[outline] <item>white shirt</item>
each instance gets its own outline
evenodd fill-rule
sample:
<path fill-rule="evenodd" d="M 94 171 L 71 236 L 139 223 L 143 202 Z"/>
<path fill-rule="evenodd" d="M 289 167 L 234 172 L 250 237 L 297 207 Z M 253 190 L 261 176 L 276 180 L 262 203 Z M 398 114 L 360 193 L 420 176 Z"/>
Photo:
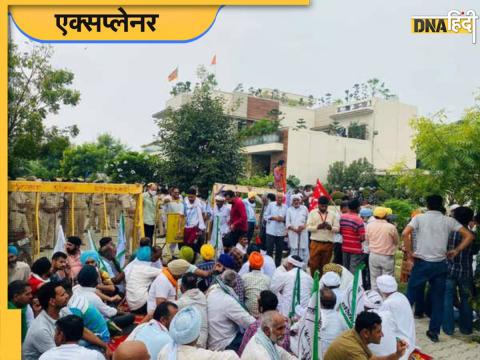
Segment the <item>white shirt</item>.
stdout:
<path fill-rule="evenodd" d="M 386 297 L 380 310 L 385 311 L 390 311 L 394 320 L 395 328 L 395 337 L 399 337 L 400 339 L 405 340 L 408 344 L 407 350 L 402 358 L 403 360 L 408 359 L 410 355 L 415 349 L 415 345 L 416 337 L 414 316 L 409 302 L 405 295 L 398 292 L 396 292 Z"/>
<path fill-rule="evenodd" d="M 55 324 L 56 320 L 50 317 L 43 309 L 38 316 L 33 320 L 28 330 L 24 341 L 22 345 L 22 360 L 37 360 L 40 356 L 42 354 L 50 349 L 55 348 L 54 336 L 55 332 Z"/>
<path fill-rule="evenodd" d="M 205 349 L 207 345 L 208 331 L 207 304 L 207 300 L 205 294 L 198 289 L 191 289 L 182 294 L 182 295 L 176 303 L 179 309 L 189 306 L 195 306 L 199 311 L 201 315 L 202 321 L 201 325 L 200 334 L 196 345 Z"/>
<path fill-rule="evenodd" d="M 127 278 L 134 264 L 139 262 L 140 260 L 139 261 L 136 257 L 135 259 L 128 263 L 126 267 L 124 268 L 125 278 Z M 160 259 L 155 262 L 142 262 L 144 263 L 148 263 L 153 267 L 158 269 L 162 269 L 163 267 L 163 265 L 161 259 Z"/>
<path fill-rule="evenodd" d="M 129 274 L 126 278 L 126 296 L 127 302 L 131 310 L 137 310 L 147 303 L 148 297 L 148 289 L 152 282 L 163 270 L 152 267 L 149 262 L 137 260 L 137 262 L 133 265 Z"/>
<path fill-rule="evenodd" d="M 229 222 L 230 220 L 230 215 L 231 205 L 224 204 L 221 208 L 218 208 L 218 205 L 215 205 L 213 212 L 213 223 L 211 237 L 210 242 L 214 247 L 217 237 L 217 225 L 218 229 L 219 237 L 218 246 L 223 248 L 222 245 L 222 237 L 226 234 L 230 232 Z"/>
<path fill-rule="evenodd" d="M 217 285 L 213 285 L 207 293 L 208 336 L 208 348 L 214 350 L 224 350 L 232 341 L 235 337 L 238 331 L 238 327 L 245 329 L 256 320 L 231 296 L 227 294 Z"/>
<path fill-rule="evenodd" d="M 200 203 L 195 201 L 192 205 L 187 199 L 185 202 L 185 227 L 188 228 L 197 227 L 201 230 L 204 230 L 206 227 L 203 218 L 202 209 Z"/>
<path fill-rule="evenodd" d="M 261 253 L 264 259 L 264 263 L 260 271 L 271 278 L 273 277 L 275 272 L 277 269 L 274 261 L 272 257 L 268 255 L 265 251 L 261 250 Z M 249 272 L 249 264 L 247 260 L 242 266 L 239 272 L 240 277 L 241 276 Z"/>
<path fill-rule="evenodd" d="M 270 202 L 268 205 L 266 210 L 264 214 L 264 220 L 266 220 L 266 234 L 273 236 L 285 236 L 286 234 L 285 217 L 286 219 L 287 208 L 285 204 L 278 205 L 277 202 Z M 277 217 L 275 216 L 280 216 L 285 220 L 281 221 L 270 220 L 272 216 Z"/>
<path fill-rule="evenodd" d="M 95 292 L 96 289 L 91 287 L 83 287 L 79 285 L 73 286 L 73 294 L 80 296 L 84 296 L 90 304 L 96 308 L 105 318 L 109 318 L 115 316 L 118 312 L 116 308 L 109 306 L 101 300 L 101 299 Z"/>
<path fill-rule="evenodd" d="M 130 334 L 127 338 L 126 341 L 138 340 L 144 343 L 150 355 L 150 359 L 156 359 L 161 350 L 164 347 L 173 341 L 170 336 L 167 328 L 165 327 L 155 319 L 153 319 L 148 322 L 138 325 Z"/>
<path fill-rule="evenodd" d="M 77 344 L 65 344 L 58 347 L 50 349 L 41 356 L 40 356 L 39 360 L 66 360 L 64 359 L 73 360 L 105 360 L 105 357 L 99 352 L 95 350 L 91 350 Z"/>
<path fill-rule="evenodd" d="M 177 353 L 176 360 L 193 360 L 191 359 L 199 360 L 238 360 L 239 358 L 237 354 L 233 350 L 221 351 L 213 351 L 195 347 L 187 345 L 179 345 L 177 349 Z M 172 350 L 172 346 L 165 346 L 160 353 L 157 360 L 168 360 L 170 354 Z"/>
<path fill-rule="evenodd" d="M 300 205 L 298 208 L 292 207 L 287 208 L 286 221 L 286 226 L 287 230 L 290 227 L 296 228 L 303 224 L 304 230 L 299 234 L 292 230 L 288 230 L 288 236 L 290 248 L 296 249 L 299 248 L 308 248 L 308 231 L 306 226 L 308 217 L 308 209 L 304 205 Z"/>
<path fill-rule="evenodd" d="M 155 279 L 152 284 L 148 292 L 147 309 L 147 313 L 153 313 L 157 307 L 156 300 L 158 298 L 164 298 L 168 301 L 175 301 L 177 296 L 177 290 L 170 282 L 166 276 L 161 272 Z"/>
<path fill-rule="evenodd" d="M 396 348 L 397 344 L 395 332 L 395 323 L 392 315 L 390 311 L 384 310 L 385 311 L 377 310 L 371 310 L 378 314 L 382 320 L 382 324 L 381 322 L 383 336 L 381 340 L 380 344 L 369 343 L 371 344 L 367 345 L 374 355 L 379 356 L 386 356 L 396 352 Z"/>
<path fill-rule="evenodd" d="M 278 276 L 272 279 L 271 287 L 271 291 L 277 294 L 280 294 L 279 299 L 279 310 L 284 316 L 288 316 L 291 310 L 295 281 L 298 268 L 294 268 L 284 273 L 279 273 Z M 311 289 L 313 285 L 313 280 L 311 276 L 304 271 L 300 269 L 300 307 L 307 308 L 311 293 Z"/>
<path fill-rule="evenodd" d="M 254 335 L 249 341 L 244 350 L 241 357 L 242 360 L 265 360 L 271 358 L 265 347 L 256 341 L 258 335 Z M 289 354 L 286 350 L 275 344 L 275 348 L 279 356 L 280 360 L 295 360 L 298 358 Z"/>
<path fill-rule="evenodd" d="M 349 329 L 345 325 L 344 321 L 342 321 L 340 313 L 334 309 L 321 309 L 321 321 L 320 336 L 322 353 L 325 354 L 325 353 L 332 342 L 344 331 Z"/>

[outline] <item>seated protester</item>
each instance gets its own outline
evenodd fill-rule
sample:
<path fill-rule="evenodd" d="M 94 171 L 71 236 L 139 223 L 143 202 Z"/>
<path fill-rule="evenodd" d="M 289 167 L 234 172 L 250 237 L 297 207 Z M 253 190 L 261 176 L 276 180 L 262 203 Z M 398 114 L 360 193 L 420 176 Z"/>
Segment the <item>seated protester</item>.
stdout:
<path fill-rule="evenodd" d="M 244 255 L 245 255 L 242 251 L 237 248 L 230 238 L 226 238 L 228 239 L 223 242 L 224 249 L 224 253 L 227 254 L 231 256 L 234 262 L 233 263 L 233 267 L 230 267 L 237 272 L 240 270 L 244 262 Z"/>
<path fill-rule="evenodd" d="M 323 273 L 329 272 L 331 271 L 337 273 L 340 277 L 340 284 L 339 289 L 343 291 L 347 290 L 350 285 L 352 282 L 354 277 L 352 273 L 346 268 L 341 265 L 333 263 L 330 263 L 323 266 Z M 362 285 L 363 284 L 362 279 L 362 277 L 359 278 L 360 283 L 358 284 Z"/>
<path fill-rule="evenodd" d="M 195 306 L 189 306 L 177 312 L 170 325 L 169 333 L 174 342 L 164 347 L 159 353 L 158 360 L 189 360 L 193 359 L 198 360 L 234 360 L 239 359 L 234 351 L 215 351 L 203 349 L 195 346 L 200 335 L 201 323 L 201 315 Z"/>
<path fill-rule="evenodd" d="M 343 300 L 344 296 L 344 291 L 340 289 L 340 285 L 341 281 L 340 276 L 336 272 L 331 271 L 324 273 L 320 279 L 320 288 L 326 288 L 330 289 L 334 292 L 336 299 L 336 303 L 335 310 L 338 310 L 340 305 Z"/>
<path fill-rule="evenodd" d="M 28 281 L 31 271 L 29 266 L 26 262 L 18 261 L 18 249 L 12 245 L 8 245 L 8 284 L 16 280 Z"/>
<path fill-rule="evenodd" d="M 56 251 L 52 256 L 52 265 L 51 272 L 50 281 L 56 281 L 58 282 L 67 279 L 71 282 L 71 278 L 67 266 L 67 254 L 61 251 Z"/>
<path fill-rule="evenodd" d="M 142 246 L 137 250 L 135 263 L 130 263 L 131 267 L 128 273 L 125 269 L 126 279 L 126 299 L 129 307 L 132 312 L 140 314 L 147 314 L 147 308 L 148 292 L 152 283 L 157 276 L 162 273 L 162 270 L 151 266 L 151 248 L 148 246 Z"/>
<path fill-rule="evenodd" d="M 285 317 L 275 310 L 271 310 L 262 314 L 260 325 L 256 333 L 248 343 L 243 352 L 241 359 L 248 360 L 261 360 L 268 359 L 291 360 L 297 359 L 297 357 L 291 355 L 279 345 L 283 340 L 287 331 Z"/>
<path fill-rule="evenodd" d="M 181 292 L 182 294 L 176 303 L 180 309 L 190 306 L 195 306 L 200 313 L 202 318 L 200 335 L 197 341 L 197 346 L 206 349 L 208 333 L 207 310 L 207 300 L 205 295 L 197 286 L 198 280 L 198 276 L 193 273 L 185 273 L 181 279 Z"/>
<path fill-rule="evenodd" d="M 224 349 L 238 350 L 243 337 L 241 330 L 249 327 L 256 320 L 247 311 L 239 300 L 233 289 L 237 280 L 236 273 L 232 270 L 227 270 L 222 274 L 221 279 L 217 278 L 215 283 L 210 289 L 207 294 L 208 335 L 208 348 L 214 350 L 226 350 Z"/>
<path fill-rule="evenodd" d="M 320 336 L 322 353 L 324 354 L 332 342 L 343 332 L 348 329 L 345 325 L 340 316 L 340 313 L 336 309 L 337 300 L 334 291 L 328 288 L 324 288 L 320 290 L 321 318 L 321 324 L 319 338 Z"/>
<path fill-rule="evenodd" d="M 118 291 L 115 292 L 123 294 L 125 293 L 125 274 L 122 269 L 120 265 L 116 259 L 116 255 L 117 249 L 111 237 L 104 237 L 99 241 L 100 247 L 99 254 L 101 257 L 101 261 L 105 268 L 112 282 L 115 286 Z"/>
<path fill-rule="evenodd" d="M 153 319 L 146 323 L 138 325 L 127 338 L 126 341 L 140 341 L 144 343 L 147 349 L 151 359 L 156 360 L 160 351 L 161 351 L 163 347 L 172 342 L 172 339 L 169 334 L 168 330 L 172 319 L 178 311 L 178 307 L 174 303 L 167 301 L 158 305 L 153 314 Z"/>
<path fill-rule="evenodd" d="M 235 246 L 235 248 L 239 250 L 244 257 L 247 253 L 247 251 L 248 245 L 249 245 L 247 236 L 241 236 L 239 239 L 238 243 Z"/>
<path fill-rule="evenodd" d="M 249 257 L 248 260 L 250 271 L 249 273 L 243 275 L 242 278 L 244 284 L 245 292 L 245 305 L 250 314 L 256 318 L 258 318 L 259 314 L 258 309 L 258 298 L 261 292 L 270 288 L 270 279 L 267 275 L 263 274 L 260 270 L 263 265 L 264 260 L 262 255 L 258 252 L 252 252 Z"/>
<path fill-rule="evenodd" d="M 48 282 L 38 289 L 37 294 L 42 310 L 38 316 L 33 320 L 28 330 L 24 341 L 22 347 L 23 360 L 38 360 L 41 355 L 48 350 L 56 346 L 54 341 L 55 327 L 55 323 L 60 317 L 60 310 L 67 304 L 69 297 L 63 286 L 60 283 Z"/>
<path fill-rule="evenodd" d="M 82 264 L 80 260 L 81 250 L 82 241 L 80 237 L 76 236 L 69 236 L 66 240 L 65 249 L 67 253 L 67 262 L 70 276 L 73 281 L 75 280 L 78 273 L 82 269 Z"/>
<path fill-rule="evenodd" d="M 29 285 L 31 286 L 32 292 L 34 295 L 40 287 L 44 284 L 49 281 L 51 268 L 51 263 L 47 257 L 41 257 L 35 261 L 32 265 L 31 271 L 32 271 L 28 280 Z"/>
<path fill-rule="evenodd" d="M 195 257 L 195 253 L 192 247 L 191 247 L 187 245 L 183 245 L 179 252 L 179 258 L 184 260 L 193 265 Z"/>
<path fill-rule="evenodd" d="M 125 341 L 121 343 L 115 351 L 113 355 L 113 360 L 152 360 L 149 355 L 147 348 L 143 342 L 134 340 L 135 341 Z"/>
<path fill-rule="evenodd" d="M 383 305 L 383 300 L 380 294 L 374 290 L 369 290 L 365 292 L 365 299 L 364 301 L 365 311 L 375 312 L 382 318 L 382 330 L 383 336 L 379 344 L 372 343 L 368 345 L 373 354 L 377 356 L 385 356 L 395 352 L 396 348 L 395 323 L 391 312 L 387 310 L 380 310 Z"/>
<path fill-rule="evenodd" d="M 287 259 L 285 267 L 287 271 L 272 279 L 271 286 L 271 290 L 278 295 L 280 293 L 279 300 L 280 298 L 279 311 L 285 316 L 290 316 L 295 310 L 292 305 L 293 305 L 294 290 L 296 286 L 297 278 L 299 272 L 300 286 L 299 284 L 300 293 L 299 295 L 300 301 L 299 305 L 303 308 L 307 308 L 311 293 L 311 289 L 313 285 L 313 280 L 311 276 L 303 270 L 304 264 L 301 258 L 296 255 L 290 255 Z"/>
<path fill-rule="evenodd" d="M 261 315 L 269 311 L 273 311 L 277 309 L 278 303 L 278 299 L 276 295 L 272 292 L 267 290 L 261 292 L 258 301 L 258 308 L 260 315 Z M 261 321 L 262 320 L 258 319 L 248 327 L 243 335 L 242 342 L 237 352 L 241 357 L 244 350 L 250 340 L 256 333 L 260 326 Z M 282 340 L 279 344 L 282 348 L 289 352 L 290 352 L 290 330 L 288 327 L 288 321 L 285 321 L 287 325 L 287 330 Z"/>
<path fill-rule="evenodd" d="M 231 255 L 225 254 L 221 254 L 217 261 L 215 265 L 213 274 L 217 276 L 223 274 L 225 270 L 230 269 L 234 272 L 236 279 L 234 287 L 234 290 L 237 295 L 239 300 L 242 305 L 245 301 L 245 290 L 243 285 L 243 281 L 240 275 L 234 270 L 235 266 L 234 260 Z"/>
<path fill-rule="evenodd" d="M 19 280 L 15 280 L 8 285 L 8 309 L 21 309 L 21 326 L 22 342 L 24 341 L 27 331 L 28 326 L 27 319 L 27 310 L 30 306 L 33 297 L 31 287 L 27 282 Z"/>
<path fill-rule="evenodd" d="M 348 330 L 334 340 L 325 353 L 324 360 L 343 360 L 347 359 L 364 360 L 398 360 L 404 355 L 406 348 L 406 344 L 402 339 L 398 339 L 395 352 L 387 356 L 374 356 L 367 346 L 370 344 L 379 344 L 383 335 L 382 330 L 382 320 L 378 314 L 371 312 L 364 311 L 357 316 L 354 329 Z"/>
<path fill-rule="evenodd" d="M 115 301 L 102 296 L 102 294 L 109 295 L 114 295 L 116 289 L 107 271 L 102 269 L 103 266 L 99 254 L 94 250 L 90 250 L 82 253 L 80 258 L 82 265 L 82 269 L 86 265 L 90 265 L 96 268 L 98 276 L 98 281 L 97 290 L 99 290 L 98 295 L 102 297 L 102 299 L 112 302 Z"/>
<path fill-rule="evenodd" d="M 167 268 L 161 270 L 159 274 L 152 283 L 148 292 L 147 309 L 147 314 L 152 315 L 157 305 L 165 301 L 173 301 L 177 300 L 178 296 L 177 292 L 178 286 L 177 280 L 181 278 L 185 273 L 191 269 L 192 265 L 182 259 L 177 259 L 168 263 Z"/>
<path fill-rule="evenodd" d="M 120 312 L 115 308 L 105 304 L 97 294 L 98 276 L 96 269 L 90 265 L 85 265 L 78 274 L 77 278 L 78 284 L 73 289 L 73 293 L 76 295 L 82 296 L 86 298 L 90 304 L 97 308 L 104 317 L 113 321 L 118 326 L 123 329 L 133 324 L 135 318 L 133 314 Z"/>
<path fill-rule="evenodd" d="M 163 254 L 162 247 L 160 246 L 153 246 L 152 249 L 151 262 L 151 266 L 156 268 L 161 269 L 163 268 L 162 257 L 162 252 Z"/>
<path fill-rule="evenodd" d="M 210 244 L 204 244 L 200 249 L 201 261 L 195 264 L 200 269 L 209 272 L 213 271 L 215 265 L 215 261 L 213 260 L 215 255 L 215 251 L 214 247 Z M 211 284 L 213 280 L 212 276 L 208 276 L 200 281 L 198 286 L 200 290 L 204 292 L 208 289 Z"/>
<path fill-rule="evenodd" d="M 398 285 L 394 277 L 389 275 L 382 275 L 377 278 L 377 285 L 381 294 L 384 298 L 383 305 L 379 310 L 388 310 L 392 314 L 395 326 L 394 332 L 396 337 L 403 339 L 406 343 L 407 347 L 404 356 L 400 359 L 404 360 L 408 359 L 410 355 L 416 348 L 416 334 L 414 316 L 409 302 L 406 296 L 398 291 Z"/>
<path fill-rule="evenodd" d="M 82 318 L 74 315 L 68 315 L 57 320 L 55 324 L 55 331 L 54 340 L 57 347 L 52 348 L 41 355 L 39 360 L 62 360 L 66 359 L 71 360 L 105 360 L 105 357 L 99 351 L 88 349 L 78 344 L 83 335 L 84 324 Z"/>
<path fill-rule="evenodd" d="M 69 315 L 75 315 L 82 318 L 86 332 L 88 331 L 96 336 L 91 336 L 85 339 L 89 346 L 95 346 L 99 348 L 103 348 L 105 353 L 107 349 L 107 344 L 110 340 L 110 334 L 107 322 L 105 318 L 95 306 L 89 303 L 86 297 L 78 294 L 72 294 L 72 289 L 67 282 L 68 286 L 64 285 L 66 291 L 70 297 L 66 306 L 60 310 L 60 315 L 63 317 Z"/>
<path fill-rule="evenodd" d="M 143 247 L 147 247 L 151 249 L 152 251 L 152 242 L 150 238 L 146 237 L 142 238 L 141 237 L 139 244 L 139 248 L 134 252 L 130 255 L 128 263 L 123 270 L 125 274 L 125 278 L 126 276 L 127 278 L 130 271 L 132 266 L 137 262 L 137 254 L 139 249 Z"/>
<path fill-rule="evenodd" d="M 264 263 L 260 271 L 265 274 L 269 277 L 272 278 L 275 272 L 276 268 L 275 263 L 272 257 L 267 254 L 266 251 L 260 249 L 259 245 L 254 244 L 250 244 L 247 249 L 247 257 L 254 251 L 260 252 L 264 259 Z M 249 265 L 246 261 L 242 266 L 239 272 L 238 272 L 241 276 L 249 272 Z"/>

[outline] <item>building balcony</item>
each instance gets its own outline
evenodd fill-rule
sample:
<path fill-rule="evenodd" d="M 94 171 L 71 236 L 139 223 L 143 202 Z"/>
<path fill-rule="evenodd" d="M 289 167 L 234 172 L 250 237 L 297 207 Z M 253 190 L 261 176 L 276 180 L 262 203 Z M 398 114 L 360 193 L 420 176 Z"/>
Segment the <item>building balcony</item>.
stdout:
<path fill-rule="evenodd" d="M 369 113 L 373 113 L 372 100 L 365 100 L 358 102 L 341 106 L 337 106 L 336 113 L 330 115 L 330 118 L 337 120 L 355 116 L 371 114 Z"/>
<path fill-rule="evenodd" d="M 257 136 L 248 138 L 243 142 L 244 150 L 247 154 L 268 154 L 276 152 L 281 152 L 284 150 L 284 146 L 280 138 L 280 134 L 269 134 L 267 135 Z"/>

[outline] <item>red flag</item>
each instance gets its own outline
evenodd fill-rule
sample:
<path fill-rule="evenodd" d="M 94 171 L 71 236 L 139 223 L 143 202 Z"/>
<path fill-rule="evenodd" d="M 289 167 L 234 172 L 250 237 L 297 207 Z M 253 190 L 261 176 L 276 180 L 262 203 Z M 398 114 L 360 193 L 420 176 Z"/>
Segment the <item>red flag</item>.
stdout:
<path fill-rule="evenodd" d="M 216 65 L 217 63 L 217 61 L 216 54 L 215 54 L 212 59 L 211 61 L 211 65 Z"/>
<path fill-rule="evenodd" d="M 168 75 L 168 81 L 170 82 L 176 80 L 178 77 L 178 67 L 176 68 Z"/>
<path fill-rule="evenodd" d="M 317 183 L 312 195 L 312 199 L 310 203 L 310 211 L 316 208 L 318 204 L 318 201 L 319 197 L 323 196 L 327 197 L 331 202 L 333 200 L 332 199 L 330 195 L 323 185 L 320 181 L 321 180 L 317 179 Z"/>

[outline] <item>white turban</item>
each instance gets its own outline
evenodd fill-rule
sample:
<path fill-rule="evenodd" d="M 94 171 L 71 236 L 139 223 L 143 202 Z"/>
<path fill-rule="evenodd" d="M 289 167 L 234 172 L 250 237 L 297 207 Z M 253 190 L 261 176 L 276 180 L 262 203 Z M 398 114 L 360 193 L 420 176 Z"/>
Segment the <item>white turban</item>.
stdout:
<path fill-rule="evenodd" d="M 340 277 L 337 273 L 330 271 L 331 272 L 326 272 L 321 278 L 320 280 L 321 284 L 322 284 L 327 287 L 336 287 L 340 286 L 341 281 Z"/>
<path fill-rule="evenodd" d="M 216 197 L 215 195 L 215 200 L 218 201 L 225 201 L 225 198 L 221 195 L 217 195 Z"/>
<path fill-rule="evenodd" d="M 396 292 L 398 288 L 398 285 L 394 277 L 390 275 L 380 275 L 376 280 L 377 285 L 380 291 L 385 294 Z"/>
<path fill-rule="evenodd" d="M 302 198 L 302 195 L 300 194 L 296 194 L 292 196 L 291 198 L 292 202 L 294 200 L 300 200 L 301 202 Z"/>
<path fill-rule="evenodd" d="M 370 309 L 378 309 L 382 306 L 383 302 L 383 300 L 381 296 L 377 291 L 373 290 L 369 290 L 365 292 L 364 302 L 364 306 Z"/>
<path fill-rule="evenodd" d="M 293 258 L 292 255 L 291 255 L 287 257 L 287 262 L 288 262 L 293 265 L 299 268 L 303 268 L 304 265 L 303 262 L 298 261 Z"/>
<path fill-rule="evenodd" d="M 175 343 L 183 345 L 191 343 L 197 339 L 200 335 L 201 321 L 201 315 L 195 306 L 187 306 L 178 312 L 172 320 L 169 329 L 169 333 Z"/>

